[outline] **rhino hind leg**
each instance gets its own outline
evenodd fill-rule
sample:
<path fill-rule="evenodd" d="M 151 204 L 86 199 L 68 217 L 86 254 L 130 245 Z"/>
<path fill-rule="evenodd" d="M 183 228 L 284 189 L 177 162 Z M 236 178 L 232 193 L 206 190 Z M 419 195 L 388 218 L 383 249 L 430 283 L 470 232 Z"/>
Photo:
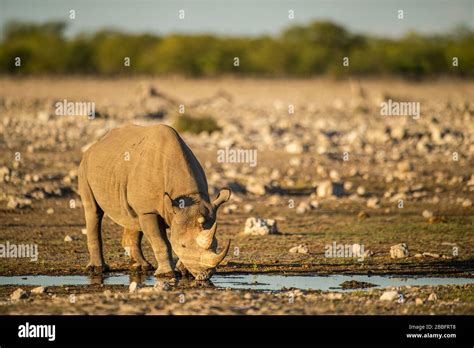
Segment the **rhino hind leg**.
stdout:
<path fill-rule="evenodd" d="M 123 234 L 122 241 L 122 245 L 128 252 L 131 258 L 132 262 L 131 270 L 140 271 L 147 271 L 153 268 L 150 263 L 146 261 L 142 252 L 141 244 L 144 232 L 125 228 Z"/>
<path fill-rule="evenodd" d="M 80 175 L 79 190 L 83 203 L 85 215 L 87 234 L 87 244 L 90 257 L 90 261 L 85 269 L 93 273 L 100 273 L 110 270 L 104 260 L 103 253 L 101 226 L 102 220 L 104 213 L 97 203 L 89 186 L 83 177 Z"/>

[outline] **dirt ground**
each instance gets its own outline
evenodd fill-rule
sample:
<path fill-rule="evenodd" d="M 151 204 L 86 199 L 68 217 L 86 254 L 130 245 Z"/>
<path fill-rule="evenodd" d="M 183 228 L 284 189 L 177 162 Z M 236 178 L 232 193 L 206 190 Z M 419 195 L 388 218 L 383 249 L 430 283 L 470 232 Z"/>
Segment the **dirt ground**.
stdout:
<path fill-rule="evenodd" d="M 474 83 L 469 81 L 440 80 L 421 82 L 394 80 L 282 80 L 224 79 L 188 80 L 181 78 L 146 79 L 36 78 L 15 79 L 2 77 L 0 81 L 0 176 L 0 243 L 37 244 L 39 260 L 0 258 L 0 275 L 57 274 L 84 274 L 88 258 L 85 235 L 80 232 L 85 226 L 80 199 L 77 195 L 77 171 L 83 148 L 110 129 L 125 123 L 151 124 L 172 122 L 182 104 L 190 115 L 212 115 L 222 128 L 222 132 L 205 135 L 182 134 L 204 166 L 213 193 L 225 185 L 235 189 L 229 207 L 219 212 L 218 240 L 232 239 L 230 252 L 218 269 L 218 273 L 259 272 L 334 274 L 396 274 L 459 277 L 474 277 L 474 176 Z M 339 295 L 331 292 L 297 291 L 294 302 L 288 302 L 288 291 L 266 292 L 212 289 L 182 284 L 165 291 L 142 290 L 130 295 L 126 286 L 97 286 L 49 287 L 45 293 L 12 303 L 9 295 L 18 287 L 0 286 L 0 314 L 29 313 L 224 314 L 474 314 L 474 286 L 401 287 L 406 300 L 402 303 L 379 301 L 384 289 L 372 289 Z M 103 230 L 105 259 L 113 271 L 129 271 L 129 262 L 120 243 L 122 228 L 106 217 Z M 422 114 L 419 120 L 401 116 L 389 118 L 380 117 L 379 102 L 386 99 L 420 101 Z M 254 167 L 247 164 L 217 163 L 216 150 L 229 146 L 258 149 L 258 164 Z M 97 117 L 91 120 L 83 116 L 59 116 L 54 114 L 54 102 L 63 100 L 96 102 Z M 372 253 L 361 262 L 351 257 L 325 257 L 325 246 L 334 242 L 344 244 L 360 243 Z M 242 234 L 248 217 L 276 219 L 280 234 L 260 236 Z M 343 182 L 345 194 L 341 196 L 317 194 L 323 180 Z M 391 258 L 390 247 L 405 242 L 409 249 L 409 257 Z M 149 244 L 144 240 L 144 255 L 156 267 Z M 290 253 L 289 248 L 305 244 L 308 253 Z M 293 151 L 286 145 L 301 142 L 301 150 Z M 179 294 L 185 294 L 185 303 L 178 302 Z M 293 105 L 296 112 L 289 114 L 287 105 Z M 436 300 L 427 301 L 431 293 L 436 293 Z M 69 300 L 72 293 L 77 295 L 74 304 Z M 264 193 L 251 188 L 259 184 Z"/>

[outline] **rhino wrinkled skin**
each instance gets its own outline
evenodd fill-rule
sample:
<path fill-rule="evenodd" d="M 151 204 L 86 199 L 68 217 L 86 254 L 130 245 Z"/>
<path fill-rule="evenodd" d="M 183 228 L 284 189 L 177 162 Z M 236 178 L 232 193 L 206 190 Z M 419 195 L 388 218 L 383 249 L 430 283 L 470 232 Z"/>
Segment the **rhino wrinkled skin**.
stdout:
<path fill-rule="evenodd" d="M 176 268 L 184 275 L 188 270 L 197 280 L 209 279 L 216 267 L 225 257 L 229 248 L 229 240 L 221 252 L 217 254 L 217 241 L 215 235 L 217 227 L 216 219 L 219 206 L 229 200 L 231 193 L 229 189 L 222 189 L 214 202 L 210 201 L 206 176 L 202 167 L 190 149 L 174 129 L 166 125 L 146 126 L 129 125 L 112 130 L 85 152 L 79 168 L 79 191 L 84 207 L 87 232 L 87 242 L 90 258 L 87 268 L 94 272 L 101 272 L 108 269 L 103 256 L 101 230 L 101 223 L 104 213 L 124 228 L 122 244 L 129 252 L 134 263 L 132 268 L 147 269 L 151 267 L 142 255 L 141 242 L 143 234 L 151 244 L 158 266 L 155 276 L 174 276 L 172 249 L 179 258 Z M 169 238 L 166 231 L 168 227 L 170 231 Z"/>

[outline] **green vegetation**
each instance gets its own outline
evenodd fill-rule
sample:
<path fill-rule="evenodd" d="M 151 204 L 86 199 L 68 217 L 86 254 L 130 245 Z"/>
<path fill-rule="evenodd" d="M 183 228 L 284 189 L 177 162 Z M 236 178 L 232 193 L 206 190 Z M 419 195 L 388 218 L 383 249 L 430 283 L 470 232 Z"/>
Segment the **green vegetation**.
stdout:
<path fill-rule="evenodd" d="M 211 133 L 215 131 L 219 131 L 220 128 L 214 118 L 210 116 L 205 116 L 195 117 L 185 114 L 176 116 L 173 123 L 173 127 L 179 132 L 189 132 L 194 134 L 198 134 L 204 132 Z"/>
<path fill-rule="evenodd" d="M 464 28 L 442 35 L 430 36 L 410 33 L 399 39 L 391 39 L 352 34 L 339 25 L 324 21 L 311 23 L 305 26 L 292 26 L 276 37 L 222 37 L 210 35 L 190 35 L 174 34 L 162 37 L 148 34 L 128 34 L 116 31 L 103 30 L 91 35 L 80 35 L 70 38 L 64 37 L 65 23 L 55 22 L 42 24 L 10 23 L 5 26 L 3 39 L 0 43 L 0 73 L 19 74 L 101 74 L 106 75 L 129 74 L 181 74 L 189 76 L 215 76 L 223 74 L 269 76 L 306 76 L 329 74 L 334 76 L 394 74 L 413 78 L 441 74 L 468 77 L 474 76 L 474 31 Z M 15 66 L 15 57 L 21 57 L 21 68 Z M 342 66 L 344 56 L 349 58 L 349 66 Z M 453 56 L 458 58 L 459 66 L 453 66 Z M 234 57 L 239 57 L 239 67 L 234 66 Z M 124 64 L 125 57 L 130 57 L 130 66 Z"/>

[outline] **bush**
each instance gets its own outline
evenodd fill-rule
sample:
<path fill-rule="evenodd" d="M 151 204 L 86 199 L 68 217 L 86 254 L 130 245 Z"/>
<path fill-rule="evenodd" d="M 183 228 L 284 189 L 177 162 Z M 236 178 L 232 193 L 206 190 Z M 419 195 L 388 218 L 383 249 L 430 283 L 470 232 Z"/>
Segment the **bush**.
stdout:
<path fill-rule="evenodd" d="M 215 131 L 220 131 L 221 129 L 218 125 L 214 118 L 210 116 L 204 116 L 196 117 L 190 116 L 186 114 L 181 114 L 183 115 L 176 116 L 173 123 L 173 127 L 179 132 L 189 132 L 195 134 L 199 134 L 203 132 L 206 132 L 210 134 Z"/>

